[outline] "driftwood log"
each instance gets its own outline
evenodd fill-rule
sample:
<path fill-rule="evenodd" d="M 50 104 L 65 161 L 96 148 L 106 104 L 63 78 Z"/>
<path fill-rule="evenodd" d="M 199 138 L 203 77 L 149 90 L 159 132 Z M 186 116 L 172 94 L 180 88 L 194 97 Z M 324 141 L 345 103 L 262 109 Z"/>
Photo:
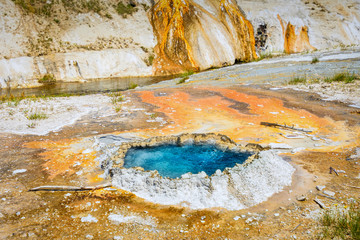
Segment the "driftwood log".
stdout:
<path fill-rule="evenodd" d="M 106 185 L 90 186 L 77 187 L 75 186 L 41 186 L 30 189 L 27 191 L 85 191 L 96 190 L 105 188 L 110 187 L 112 187 L 111 183 Z"/>
<path fill-rule="evenodd" d="M 283 125 L 281 124 L 266 122 L 261 122 L 260 125 L 271 127 L 279 128 L 283 128 L 289 130 L 300 131 L 308 133 L 310 133 L 313 131 L 309 130 L 300 128 L 296 128 L 293 126 L 291 126 L 284 124 Z"/>

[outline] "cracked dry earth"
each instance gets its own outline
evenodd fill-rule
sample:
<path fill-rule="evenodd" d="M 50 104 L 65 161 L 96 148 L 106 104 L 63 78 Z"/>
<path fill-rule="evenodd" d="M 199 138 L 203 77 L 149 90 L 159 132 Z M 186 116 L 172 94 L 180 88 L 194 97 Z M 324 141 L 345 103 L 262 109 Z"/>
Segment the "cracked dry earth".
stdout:
<path fill-rule="evenodd" d="M 322 211 L 313 200 L 318 198 L 328 207 L 343 207 L 359 200 L 359 189 L 353 187 L 360 185 L 359 167 L 360 117 L 356 109 L 338 101 L 322 101 L 317 94 L 286 89 L 273 90 L 267 85 L 243 85 L 233 82 L 224 86 L 203 85 L 199 86 L 188 84 L 157 88 L 147 87 L 123 92 L 124 101 L 120 103 L 121 110 L 116 112 L 110 98 L 105 95 L 88 95 L 92 105 L 100 98 L 102 103 L 79 117 L 78 121 L 59 130 L 42 135 L 2 133 L 0 139 L 1 178 L 0 183 L 0 239 L 293 239 L 319 239 L 321 228 L 318 219 Z M 111 183 L 111 179 L 104 175 L 97 158 L 100 154 L 97 144 L 102 137 L 117 136 L 136 138 L 176 135 L 184 133 L 211 133 L 225 134 L 239 144 L 255 143 L 265 146 L 270 146 L 296 169 L 291 184 L 262 203 L 250 208 L 236 211 L 221 209 L 193 210 L 185 207 L 154 204 L 139 198 L 133 194 L 113 187 L 89 191 L 69 192 L 50 191 L 28 192 L 30 188 L 47 185 L 62 186 L 94 186 Z M 261 121 L 292 125 L 298 128 L 311 129 L 312 133 L 262 126 Z M 324 197 L 324 193 L 315 188 L 324 185 L 326 190 L 335 193 L 334 199 Z M 62 113 L 57 113 L 54 123 L 62 121 Z M 339 176 L 329 173 L 330 166 L 338 171 Z M 307 196 L 305 201 L 296 200 L 301 195 Z M 57 99 L 50 99 L 45 103 L 50 105 Z M 42 128 L 40 119 L 36 127 Z M 83 110 L 79 106 L 78 113 Z"/>

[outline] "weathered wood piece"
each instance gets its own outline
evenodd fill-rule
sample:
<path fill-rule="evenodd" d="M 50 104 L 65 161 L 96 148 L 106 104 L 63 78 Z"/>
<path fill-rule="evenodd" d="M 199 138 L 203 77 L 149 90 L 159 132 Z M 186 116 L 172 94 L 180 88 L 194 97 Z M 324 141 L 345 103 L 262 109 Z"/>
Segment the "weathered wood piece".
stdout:
<path fill-rule="evenodd" d="M 331 175 L 333 171 L 338 177 L 339 175 L 337 171 L 335 171 L 337 170 L 332 167 L 330 167 L 330 173 Z"/>
<path fill-rule="evenodd" d="M 315 198 L 314 201 L 316 203 L 320 206 L 320 208 L 324 209 L 325 207 L 325 206 L 319 199 Z"/>
<path fill-rule="evenodd" d="M 300 225 L 301 227 L 301 223 L 299 224 L 292 230 L 289 232 L 294 232 Z"/>
<path fill-rule="evenodd" d="M 318 193 L 319 196 L 327 198 L 334 200 L 336 200 L 336 198 L 330 196 L 326 196 L 328 195 Z"/>
<path fill-rule="evenodd" d="M 77 187 L 75 186 L 41 186 L 30 189 L 27 191 L 85 191 L 96 190 L 105 188 L 113 186 L 110 184 L 106 184 L 108 185 L 90 186 Z"/>
<path fill-rule="evenodd" d="M 281 124 L 266 122 L 261 122 L 260 125 L 271 127 L 275 127 L 282 128 L 289 130 L 300 131 L 308 133 L 310 133 L 313 131 L 309 130 L 300 128 L 296 128 L 293 126 L 291 126 L 284 124 L 283 125 Z"/>

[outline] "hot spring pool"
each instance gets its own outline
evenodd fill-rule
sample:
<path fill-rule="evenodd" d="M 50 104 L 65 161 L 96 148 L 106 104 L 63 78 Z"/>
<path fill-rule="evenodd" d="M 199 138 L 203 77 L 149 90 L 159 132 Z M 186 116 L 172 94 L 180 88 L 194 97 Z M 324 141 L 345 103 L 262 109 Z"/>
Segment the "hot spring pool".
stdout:
<path fill-rule="evenodd" d="M 145 170 L 157 170 L 162 177 L 177 178 L 186 173 L 191 173 L 196 174 L 203 171 L 210 177 L 218 169 L 223 170 L 228 167 L 230 168 L 234 167 L 236 163 L 241 164 L 245 162 L 253 153 L 249 152 L 236 152 L 228 150 L 224 151 L 213 145 L 199 145 L 191 144 L 182 146 L 174 145 L 162 145 L 153 147 L 139 148 L 132 148 L 127 151 L 124 161 L 124 168 L 141 167 Z"/>

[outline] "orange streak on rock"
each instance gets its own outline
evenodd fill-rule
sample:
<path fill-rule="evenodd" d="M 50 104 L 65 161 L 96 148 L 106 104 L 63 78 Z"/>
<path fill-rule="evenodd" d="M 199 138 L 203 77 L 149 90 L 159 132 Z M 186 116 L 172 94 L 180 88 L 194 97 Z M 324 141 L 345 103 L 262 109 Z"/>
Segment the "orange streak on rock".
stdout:
<path fill-rule="evenodd" d="M 255 46 L 255 39 L 253 26 L 250 21 L 248 21 L 240 10 L 238 6 L 231 1 L 227 0 L 220 0 L 220 10 L 223 24 L 226 25 L 230 32 L 231 28 L 228 23 L 226 15 L 223 13 L 222 8 L 226 13 L 230 19 L 236 27 L 236 32 L 238 36 L 237 38 L 240 42 L 241 51 L 241 55 L 240 60 L 246 62 L 248 62 L 258 58 L 256 53 Z"/>

